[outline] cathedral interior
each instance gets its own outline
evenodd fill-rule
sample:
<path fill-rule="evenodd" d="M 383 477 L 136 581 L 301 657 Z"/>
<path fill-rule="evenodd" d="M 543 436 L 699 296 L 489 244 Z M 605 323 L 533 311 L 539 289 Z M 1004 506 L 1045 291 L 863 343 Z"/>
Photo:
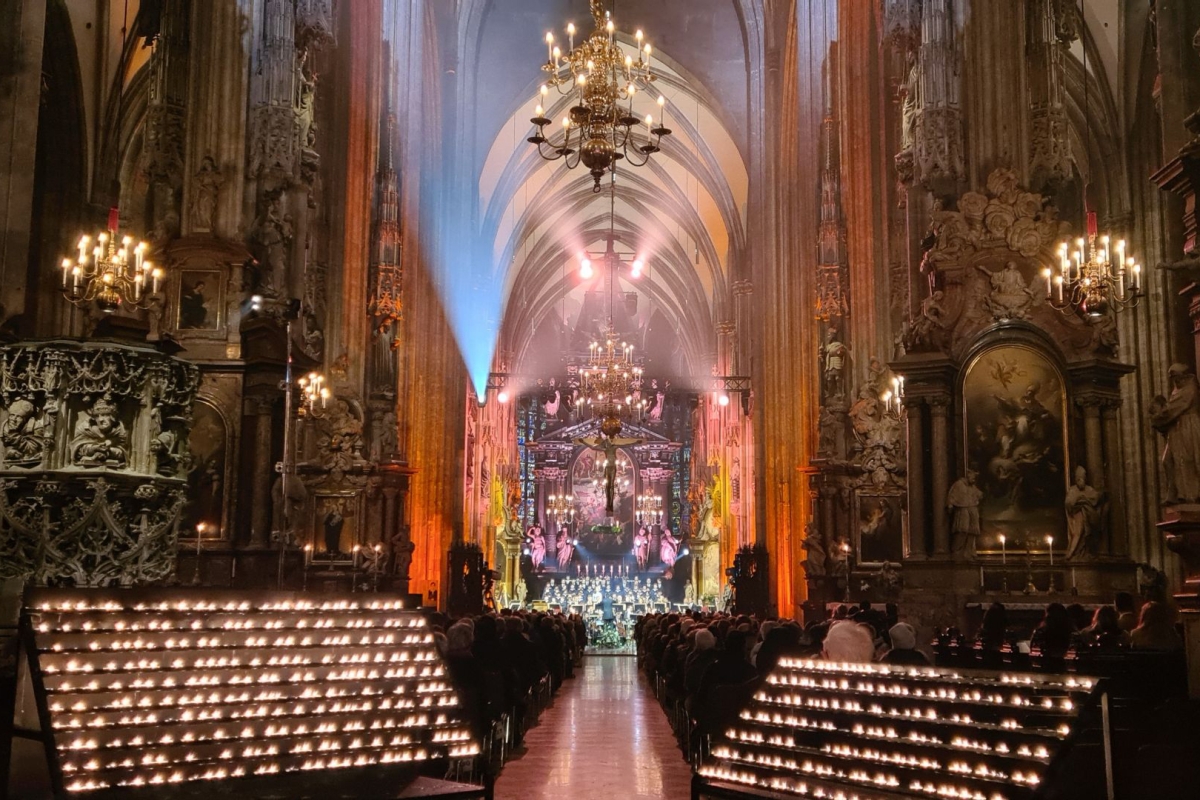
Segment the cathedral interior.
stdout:
<path fill-rule="evenodd" d="M 543 797 L 1186 798 L 1200 787 L 1200 313 L 1200 3 L 1195 0 L 6 0 L 0 17 L 0 796 Z M 849 638 L 865 631 L 875 650 L 856 659 Z M 889 666 L 910 650 L 928 672 Z"/>

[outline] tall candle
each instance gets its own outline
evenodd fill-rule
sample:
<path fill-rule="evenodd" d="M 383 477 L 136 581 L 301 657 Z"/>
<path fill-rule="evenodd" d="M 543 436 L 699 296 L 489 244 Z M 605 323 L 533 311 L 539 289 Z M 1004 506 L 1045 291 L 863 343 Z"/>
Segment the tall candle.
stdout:
<path fill-rule="evenodd" d="M 1054 560 L 1053 547 L 1054 537 L 1052 536 L 1047 536 L 1046 539 L 1048 547 L 1049 565 L 1053 568 Z"/>
<path fill-rule="evenodd" d="M 1006 537 L 1003 533 L 999 537 L 1002 549 L 1002 566 L 1006 565 Z"/>

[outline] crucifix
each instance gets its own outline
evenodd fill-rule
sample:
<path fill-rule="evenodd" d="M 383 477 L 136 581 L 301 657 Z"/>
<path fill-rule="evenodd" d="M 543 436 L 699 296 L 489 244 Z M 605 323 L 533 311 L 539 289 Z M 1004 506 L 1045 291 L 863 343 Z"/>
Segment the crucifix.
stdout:
<path fill-rule="evenodd" d="M 573 443 L 604 453 L 606 461 L 604 471 L 605 480 L 606 512 L 610 517 L 614 515 L 614 504 L 616 484 L 618 448 L 639 443 L 643 440 L 638 438 L 628 437 L 598 435 L 573 439 Z"/>

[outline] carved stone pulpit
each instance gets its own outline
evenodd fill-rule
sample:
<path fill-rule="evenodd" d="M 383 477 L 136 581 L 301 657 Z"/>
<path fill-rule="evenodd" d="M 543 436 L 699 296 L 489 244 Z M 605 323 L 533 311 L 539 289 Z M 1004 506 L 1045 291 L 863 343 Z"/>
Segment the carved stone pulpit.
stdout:
<path fill-rule="evenodd" d="M 14 578 L 42 585 L 126 586 L 170 580 L 175 573 L 179 521 L 186 502 L 186 476 L 190 465 L 189 436 L 193 403 L 199 387 L 199 368 L 146 346 L 100 341 L 30 341 L 0 347 L 0 578 Z"/>

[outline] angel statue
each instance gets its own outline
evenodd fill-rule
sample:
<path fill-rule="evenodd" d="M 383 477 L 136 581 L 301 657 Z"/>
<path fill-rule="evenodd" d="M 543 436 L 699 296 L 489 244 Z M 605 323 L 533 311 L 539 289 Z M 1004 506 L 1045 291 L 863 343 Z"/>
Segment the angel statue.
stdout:
<path fill-rule="evenodd" d="M 640 443 L 642 440 L 638 438 L 598 435 L 600 436 L 582 437 L 573 440 L 574 444 L 587 447 L 604 453 L 605 457 L 604 471 L 606 504 L 606 512 L 610 517 L 614 515 L 614 506 L 616 487 L 618 448 Z"/>

